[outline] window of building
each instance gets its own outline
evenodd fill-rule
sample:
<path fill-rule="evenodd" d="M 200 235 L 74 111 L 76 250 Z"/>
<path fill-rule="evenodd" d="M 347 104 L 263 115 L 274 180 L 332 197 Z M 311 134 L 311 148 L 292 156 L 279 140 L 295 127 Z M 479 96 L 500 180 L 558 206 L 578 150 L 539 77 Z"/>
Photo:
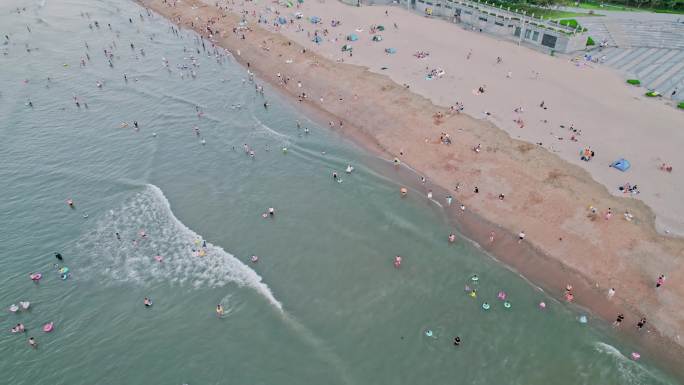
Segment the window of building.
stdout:
<path fill-rule="evenodd" d="M 497 21 L 496 20 L 495 25 L 501 26 L 504 26 L 503 22 Z"/>
<path fill-rule="evenodd" d="M 524 38 L 526 39 L 530 39 L 531 33 L 532 31 L 528 29 L 524 31 L 526 32 L 525 33 Z"/>
<path fill-rule="evenodd" d="M 487 18 L 483 17 L 479 17 L 478 19 L 482 21 L 487 22 Z"/>
<path fill-rule="evenodd" d="M 545 33 L 542 38 L 541 44 L 548 47 L 553 48 L 555 48 L 557 41 L 557 36 L 550 35 Z"/>
<path fill-rule="evenodd" d="M 540 34 L 538 31 L 534 31 L 533 35 L 532 40 L 537 41 L 538 41 L 539 37 L 539 33 Z"/>

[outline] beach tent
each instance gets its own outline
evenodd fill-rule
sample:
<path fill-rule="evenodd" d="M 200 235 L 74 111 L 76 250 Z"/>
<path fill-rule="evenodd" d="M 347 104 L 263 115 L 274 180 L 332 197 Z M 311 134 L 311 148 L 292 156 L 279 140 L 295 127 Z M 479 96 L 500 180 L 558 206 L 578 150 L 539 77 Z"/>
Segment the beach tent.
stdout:
<path fill-rule="evenodd" d="M 387 48 L 386 47 L 385 52 L 389 54 L 393 54 L 396 53 L 396 49 L 394 48 Z"/>
<path fill-rule="evenodd" d="M 347 36 L 347 40 L 350 41 L 356 41 L 358 40 L 358 36 L 357 35 L 352 33 Z"/>
<path fill-rule="evenodd" d="M 343 45 L 341 49 L 343 52 L 346 51 L 350 51 L 352 50 L 352 46 L 347 44 L 346 44 L 344 45 Z"/>
<path fill-rule="evenodd" d="M 310 22 L 314 24 L 317 24 L 321 22 L 321 21 L 320 17 L 315 16 L 311 16 L 310 18 Z"/>
<path fill-rule="evenodd" d="M 623 172 L 628 170 L 631 166 L 630 162 L 627 160 L 623 158 L 622 158 L 610 164 L 610 167 L 613 167 Z"/>
<path fill-rule="evenodd" d="M 315 35 L 313 39 L 312 40 L 313 42 L 318 43 L 322 42 L 323 40 L 320 35 Z"/>
<path fill-rule="evenodd" d="M 278 22 L 281 24 L 287 24 L 287 22 L 286 18 L 285 18 L 281 16 L 281 17 L 278 18 Z"/>
<path fill-rule="evenodd" d="M 382 36 L 378 35 L 374 35 L 372 39 L 373 41 L 377 42 L 382 41 Z"/>
<path fill-rule="evenodd" d="M 381 25 L 378 25 L 376 29 L 379 31 L 384 31 L 385 29 L 385 27 Z"/>
<path fill-rule="evenodd" d="M 304 2 L 304 0 L 298 0 L 298 3 L 303 4 Z"/>

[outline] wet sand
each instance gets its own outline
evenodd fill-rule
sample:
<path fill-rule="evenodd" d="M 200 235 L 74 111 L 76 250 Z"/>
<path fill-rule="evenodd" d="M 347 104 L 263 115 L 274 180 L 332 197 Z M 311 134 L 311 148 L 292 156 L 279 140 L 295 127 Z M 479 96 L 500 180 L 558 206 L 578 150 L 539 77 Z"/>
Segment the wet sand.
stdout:
<path fill-rule="evenodd" d="M 542 147 L 514 139 L 491 123 L 456 114 L 436 118 L 435 113 L 448 111 L 446 107 L 440 106 L 383 76 L 358 66 L 330 61 L 277 34 L 262 29 L 255 23 L 247 23 L 248 29 L 232 31 L 239 26 L 239 16 L 196 1 L 178 2 L 174 8 L 158 0 L 140 2 L 184 27 L 190 27 L 208 38 L 207 19 L 216 18 L 217 22 L 210 24 L 213 39 L 258 76 L 297 100 L 303 91 L 308 95 L 300 104 L 307 110 L 317 110 L 318 118 L 331 120 L 339 131 L 339 120 L 344 122 L 341 132 L 388 159 L 396 157 L 429 179 L 427 184 L 414 186 L 409 193 L 424 193 L 431 187 L 442 205 L 447 191 L 468 207 L 465 213 L 452 208 L 452 214 L 465 234 L 553 295 L 560 298 L 567 283 L 574 286 L 576 303 L 611 322 L 619 310 L 627 316 L 621 331 L 644 345 L 649 351 L 670 363 L 669 367 L 683 377 L 677 361 L 683 357 L 680 334 L 684 321 L 682 298 L 684 291 L 680 261 L 684 251 L 684 242 L 680 239 L 660 236 L 655 229 L 655 214 L 640 201 L 614 196 L 580 167 L 569 164 Z M 648 318 L 648 332 L 635 333 L 635 323 L 642 314 Z M 663 288 L 655 290 L 655 280 L 660 273 L 667 274 L 668 280 Z M 589 204 L 599 209 L 598 219 L 592 220 L 587 217 Z M 441 133 L 449 133 L 454 143 L 442 144 L 439 139 Z M 487 238 L 492 227 L 497 233 L 495 242 L 489 246 Z M 610 286 L 616 289 L 616 296 L 609 302 L 605 294 Z M 515 235 L 523 229 L 527 239 L 519 245 Z M 621 214 L 627 209 L 634 215 L 634 220 L 626 221 Z M 610 206 L 614 215 L 609 221 L 603 215 Z M 483 146 L 479 154 L 472 150 L 478 143 Z M 502 192 L 506 199 L 497 198 Z"/>

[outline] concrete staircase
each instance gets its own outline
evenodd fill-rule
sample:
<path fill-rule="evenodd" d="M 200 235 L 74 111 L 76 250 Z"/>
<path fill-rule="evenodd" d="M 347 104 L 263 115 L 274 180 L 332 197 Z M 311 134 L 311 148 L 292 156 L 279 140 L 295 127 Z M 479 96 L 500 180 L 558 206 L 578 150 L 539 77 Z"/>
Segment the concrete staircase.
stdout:
<path fill-rule="evenodd" d="M 594 56 L 606 57 L 603 63 L 624 73 L 626 79 L 630 78 L 639 79 L 643 87 L 656 90 L 668 98 L 674 89 L 678 90 L 677 94 L 674 99 L 680 101 L 684 100 L 684 49 L 648 48 L 650 47 L 625 48 L 611 47 L 598 51 L 594 51 Z"/>
<path fill-rule="evenodd" d="M 598 43 L 604 40 L 608 42 L 609 47 L 599 51 L 594 51 L 593 55 L 605 58 L 603 63 L 624 73 L 626 78 L 640 79 L 643 87 L 656 90 L 668 98 L 674 89 L 678 91 L 674 99 L 680 101 L 684 100 L 684 24 L 666 20 L 633 20 L 605 19 L 598 17 L 584 18 L 579 22 L 589 29 L 589 34 Z"/>

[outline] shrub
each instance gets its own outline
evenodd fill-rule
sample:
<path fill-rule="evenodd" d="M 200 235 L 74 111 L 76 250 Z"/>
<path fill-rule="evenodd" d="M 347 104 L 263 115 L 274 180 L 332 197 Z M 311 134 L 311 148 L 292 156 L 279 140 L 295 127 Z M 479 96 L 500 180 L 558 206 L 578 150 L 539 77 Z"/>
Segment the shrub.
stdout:
<path fill-rule="evenodd" d="M 678 108 L 683 109 L 684 109 L 684 100 L 682 103 L 681 101 L 678 105 Z"/>
<path fill-rule="evenodd" d="M 629 84 L 637 86 L 640 85 L 640 81 L 637 79 L 628 79 L 627 82 Z"/>
<path fill-rule="evenodd" d="M 650 91 L 646 93 L 645 92 L 645 96 L 650 97 L 656 97 L 661 96 L 660 93 L 659 93 L 655 91 Z"/>
<path fill-rule="evenodd" d="M 595 45 L 595 43 L 593 39 L 590 36 L 588 37 L 587 38 L 586 46 L 591 46 Z"/>

